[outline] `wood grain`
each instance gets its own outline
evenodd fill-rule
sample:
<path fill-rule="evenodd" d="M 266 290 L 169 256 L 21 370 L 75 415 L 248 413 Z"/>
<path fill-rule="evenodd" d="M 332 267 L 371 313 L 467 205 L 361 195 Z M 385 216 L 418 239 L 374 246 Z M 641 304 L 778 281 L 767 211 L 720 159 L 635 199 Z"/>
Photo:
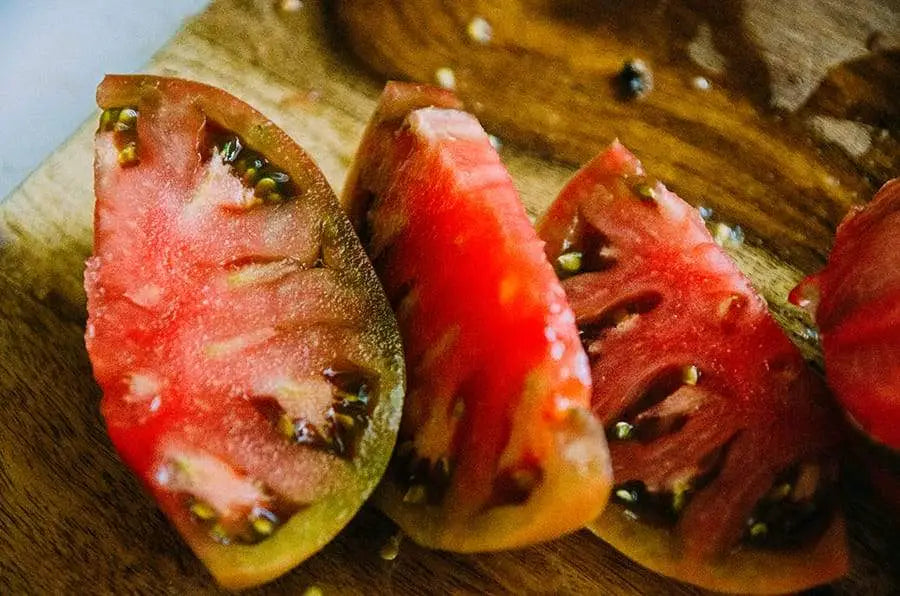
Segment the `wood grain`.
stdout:
<path fill-rule="evenodd" d="M 84 260 L 91 250 L 91 146 L 95 120 L 91 119 L 0 205 L 0 573 L 0 594 L 122 593 L 161 594 L 212 593 L 220 591 L 112 451 L 98 412 L 99 395 L 83 345 L 84 297 L 81 285 Z M 307 0 L 299 12 L 280 12 L 272 3 L 231 0 L 213 4 L 155 56 L 147 71 L 199 80 L 224 88 L 260 109 L 315 156 L 330 182 L 338 189 L 383 81 L 367 74 L 330 33 L 321 3 Z M 472 593 L 695 594 L 699 591 L 644 571 L 586 532 L 532 548 L 490 555 L 464 556 L 428 551 L 404 542 L 396 561 L 383 561 L 377 552 L 395 530 L 378 512 L 366 508 L 333 543 L 293 572 L 256 593 L 298 593 L 313 583 L 329 593 Z M 900 590 L 898 532 L 851 469 L 849 518 L 854 560 L 852 575 L 834 589 L 841 594 L 891 594 Z M 786 265 L 761 246 L 743 246 L 734 254 L 809 355 L 816 356 L 816 347 L 804 338 L 805 320 L 782 299 L 808 263 L 802 260 Z M 507 142 L 502 153 L 532 215 L 543 210 L 573 170 Z M 803 229 L 822 246 L 827 246 L 830 229 L 822 222 Z M 658 170 L 652 153 L 640 153 L 651 170 Z M 706 200 L 703 195 L 686 194 L 689 200 Z"/>
<path fill-rule="evenodd" d="M 875 1 L 798 3 L 761 0 L 641 0 L 625 3 L 584 0 L 477 0 L 446 2 L 440 0 L 338 0 L 334 14 L 345 39 L 365 63 L 386 77 L 433 81 L 438 68 L 452 69 L 460 96 L 493 133 L 547 156 L 577 165 L 585 162 L 616 136 L 639 154 L 679 194 L 714 208 L 725 219 L 741 222 L 752 237 L 805 270 L 819 267 L 829 245 L 830 232 L 851 204 L 865 201 L 900 163 L 897 114 L 897 54 L 886 52 L 869 55 L 865 39 L 877 30 L 881 46 L 900 43 L 900 3 Z M 641 58 L 653 68 L 654 90 L 638 101 L 622 101 L 614 77 L 629 58 Z M 815 111 L 819 94 L 834 95 L 834 91 L 853 93 L 862 91 L 874 110 L 859 110 L 849 116 L 826 116 Z M 846 60 L 873 57 L 879 66 L 838 73 L 820 87 L 828 72 Z M 475 16 L 486 19 L 493 29 L 490 41 L 482 44 L 468 34 L 467 26 Z M 712 83 L 705 92 L 691 86 L 698 75 Z M 874 72 L 875 78 L 853 74 Z M 805 104 L 811 109 L 793 113 Z"/>

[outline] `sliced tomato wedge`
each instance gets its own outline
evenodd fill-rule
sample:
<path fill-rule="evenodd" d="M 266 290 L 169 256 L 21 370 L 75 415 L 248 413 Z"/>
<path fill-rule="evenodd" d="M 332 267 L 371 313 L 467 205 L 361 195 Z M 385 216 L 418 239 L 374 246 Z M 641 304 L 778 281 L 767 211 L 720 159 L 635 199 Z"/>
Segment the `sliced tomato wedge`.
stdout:
<path fill-rule="evenodd" d="M 707 588 L 728 592 L 788 592 L 829 581 L 846 573 L 847 559 L 842 520 L 834 489 L 835 462 L 832 453 L 840 437 L 822 385 L 769 314 L 765 303 L 711 237 L 697 211 L 646 174 L 638 160 L 617 141 L 575 175 L 537 226 L 549 258 L 556 263 L 591 361 L 593 409 L 606 426 L 614 472 L 613 504 L 591 527 L 610 544 L 652 570 Z"/>
<path fill-rule="evenodd" d="M 408 370 L 408 390 L 398 449 L 376 501 L 414 541 L 427 546 L 458 551 L 486 551 L 520 546 L 575 530 L 597 515 L 607 502 L 610 483 L 608 454 L 602 428 L 590 413 L 588 362 L 579 342 L 573 316 L 508 175 L 477 119 L 459 109 L 459 101 L 449 92 L 418 85 L 389 83 L 363 140 L 344 191 L 344 207 L 352 215 L 398 317 Z"/>
<path fill-rule="evenodd" d="M 395 441 L 402 406 L 403 361 L 395 319 L 357 237 L 321 173 L 301 149 L 261 114 L 221 90 L 192 82 L 148 76 L 107 76 L 96 96 L 103 113 L 95 144 L 95 245 L 85 273 L 89 317 L 85 339 L 97 380 L 104 393 L 102 409 L 113 444 L 220 584 L 234 589 L 257 584 L 282 574 L 321 548 L 346 524 L 380 479 Z"/>
<path fill-rule="evenodd" d="M 867 206 L 852 211 L 838 227 L 835 242 L 825 269 L 801 283 L 791 294 L 792 302 L 810 309 L 816 321 L 823 347 L 828 382 L 853 422 L 873 439 L 895 450 L 900 450 L 900 179 L 894 179 L 883 186 Z"/>

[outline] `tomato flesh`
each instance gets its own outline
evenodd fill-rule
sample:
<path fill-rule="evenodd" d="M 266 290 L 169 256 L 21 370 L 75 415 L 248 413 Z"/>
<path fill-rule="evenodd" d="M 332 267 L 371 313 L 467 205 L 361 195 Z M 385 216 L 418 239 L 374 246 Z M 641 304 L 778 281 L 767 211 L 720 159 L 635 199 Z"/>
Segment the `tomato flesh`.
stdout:
<path fill-rule="evenodd" d="M 617 142 L 575 174 L 537 226 L 550 260 L 556 262 L 591 362 L 593 408 L 607 428 L 615 480 L 614 503 L 592 527 L 617 548 L 651 569 L 707 588 L 731 592 L 785 592 L 825 582 L 844 574 L 847 565 L 841 518 L 834 502 L 832 449 L 840 439 L 821 384 L 769 314 L 765 303 L 712 238 L 695 210 L 647 175 L 638 160 Z"/>
<path fill-rule="evenodd" d="M 802 283 L 792 294 L 792 301 L 810 307 L 818 326 L 823 348 L 828 382 L 853 421 L 875 440 L 895 450 L 900 448 L 900 315 L 900 178 L 885 184 L 865 208 L 852 211 L 838 227 L 835 242 L 825 269 Z"/>
<path fill-rule="evenodd" d="M 498 550 L 549 539 L 582 526 L 601 511 L 608 497 L 610 478 L 603 429 L 589 413 L 589 382 L 586 357 L 578 341 L 573 316 L 507 173 L 476 118 L 457 109 L 460 105 L 451 93 L 423 86 L 389 83 L 364 138 L 345 189 L 344 206 L 353 218 L 398 317 L 408 369 L 408 391 L 397 452 L 377 502 L 415 541 L 431 547 L 460 551 Z"/>
<path fill-rule="evenodd" d="M 105 111 L 95 140 L 95 244 L 85 275 L 89 317 L 85 341 L 103 394 L 102 411 L 114 446 L 220 583 L 233 588 L 258 584 L 280 575 L 325 545 L 350 519 L 383 474 L 396 436 L 403 393 L 402 355 L 394 318 L 356 236 L 320 172 L 302 150 L 258 112 L 222 91 L 198 83 L 148 76 L 109 76 L 98 88 L 98 103 Z M 218 142 L 224 130 L 231 144 Z"/>

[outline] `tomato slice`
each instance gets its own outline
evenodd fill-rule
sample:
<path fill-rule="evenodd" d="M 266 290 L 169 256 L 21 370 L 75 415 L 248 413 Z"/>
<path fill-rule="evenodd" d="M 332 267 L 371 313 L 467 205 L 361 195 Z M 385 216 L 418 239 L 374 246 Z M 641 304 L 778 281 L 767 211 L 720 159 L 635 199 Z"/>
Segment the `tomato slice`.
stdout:
<path fill-rule="evenodd" d="M 402 407 L 403 381 L 402 353 L 394 317 L 361 246 L 327 182 L 308 156 L 266 118 L 226 92 L 197 83 L 149 76 L 108 76 L 98 88 L 98 103 L 104 110 L 95 143 L 95 245 L 85 276 L 89 317 L 85 341 L 103 394 L 102 411 L 115 446 L 189 544 L 223 586 L 236 588 L 258 584 L 280 575 L 324 546 L 348 521 L 380 479 L 393 448 Z"/>
<path fill-rule="evenodd" d="M 418 85 L 389 83 L 364 137 L 345 190 L 344 207 L 353 217 L 398 317 L 408 370 L 408 392 L 395 457 L 377 497 L 379 504 L 413 540 L 426 546 L 457 551 L 485 551 L 519 546 L 554 537 L 582 526 L 601 511 L 609 495 L 610 471 L 603 429 L 589 412 L 589 378 L 586 357 L 579 343 L 573 316 L 508 175 L 476 118 L 457 109 L 460 103 L 449 92 Z"/>
<path fill-rule="evenodd" d="M 821 384 L 769 314 L 765 303 L 712 238 L 695 210 L 646 174 L 637 159 L 617 142 L 574 175 L 537 227 L 549 258 L 556 263 L 591 361 L 593 408 L 606 425 L 616 484 L 611 505 L 592 527 L 599 535 L 636 561 L 660 573 L 707 588 L 729 592 L 787 592 L 832 580 L 846 572 L 847 559 L 842 520 L 835 497 L 833 449 L 840 437 Z"/>
<path fill-rule="evenodd" d="M 900 178 L 885 184 L 866 207 L 851 212 L 838 227 L 835 242 L 825 270 L 801 283 L 791 294 L 792 301 L 811 310 L 818 326 L 823 348 L 828 382 L 853 421 L 873 439 L 895 450 L 900 449 L 900 257 Z"/>

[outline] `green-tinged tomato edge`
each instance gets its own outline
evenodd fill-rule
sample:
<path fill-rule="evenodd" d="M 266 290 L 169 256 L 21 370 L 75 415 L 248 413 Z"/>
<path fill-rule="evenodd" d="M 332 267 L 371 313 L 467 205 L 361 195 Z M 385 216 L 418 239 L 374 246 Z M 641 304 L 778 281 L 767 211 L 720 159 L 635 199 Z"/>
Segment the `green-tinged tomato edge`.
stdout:
<path fill-rule="evenodd" d="M 168 95 L 187 97 L 217 123 L 240 134 L 248 145 L 277 163 L 314 196 L 322 198 L 323 208 L 332 214 L 340 251 L 347 251 L 347 242 L 355 243 L 353 254 L 344 255 L 354 266 L 349 269 L 352 285 L 365 290 L 368 307 L 374 310 L 366 337 L 381 348 L 383 366 L 379 380 L 382 395 L 372 415 L 372 421 L 362 438 L 358 455 L 353 463 L 346 463 L 352 483 L 344 488 L 332 491 L 294 514 L 274 535 L 255 545 L 219 544 L 211 540 L 188 515 L 169 518 L 221 586 L 231 589 L 242 589 L 262 584 L 284 574 L 328 544 L 359 510 L 384 474 L 397 436 L 405 390 L 405 374 L 402 350 L 395 319 L 375 273 L 349 221 L 343 214 L 334 192 L 315 163 L 290 137 L 258 111 L 225 91 L 198 82 L 148 75 L 107 75 L 97 90 L 97 103 L 102 109 L 161 101 Z M 372 457 L 364 467 L 355 462 L 366 461 L 370 453 Z"/>

